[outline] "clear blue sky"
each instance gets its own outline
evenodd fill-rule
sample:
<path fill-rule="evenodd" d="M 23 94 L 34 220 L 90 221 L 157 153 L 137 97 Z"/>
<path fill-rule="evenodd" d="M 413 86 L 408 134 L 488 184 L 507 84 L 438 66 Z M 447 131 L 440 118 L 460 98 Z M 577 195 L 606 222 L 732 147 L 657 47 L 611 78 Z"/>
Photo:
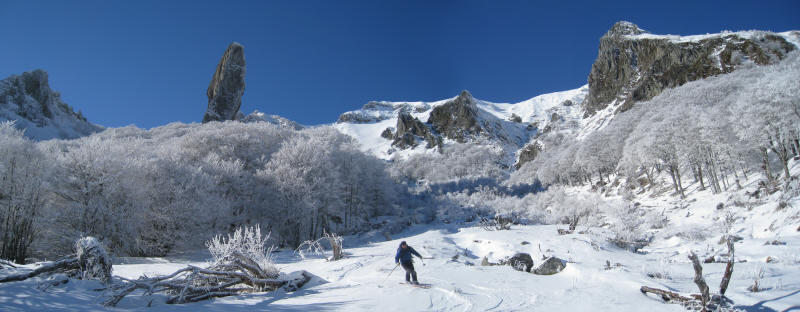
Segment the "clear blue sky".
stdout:
<path fill-rule="evenodd" d="M 131 124 L 148 128 L 175 121 L 200 122 L 207 105 L 205 92 L 218 60 L 232 40 L 244 44 L 247 63 L 246 89 L 241 110 L 246 114 L 255 109 L 310 125 L 334 122 L 340 113 L 359 108 L 369 100 L 437 100 L 450 97 L 467 88 L 478 98 L 498 102 L 517 102 L 539 94 L 575 88 L 585 84 L 590 67 L 597 53 L 598 40 L 617 20 L 628 20 L 651 32 L 687 35 L 733 30 L 763 29 L 777 31 L 800 30 L 800 1 L 640 1 L 364 1 L 18 1 L 0 0 L 0 77 L 40 68 L 49 71 L 51 86 L 62 93 L 62 98 L 96 124 L 115 127 Z"/>

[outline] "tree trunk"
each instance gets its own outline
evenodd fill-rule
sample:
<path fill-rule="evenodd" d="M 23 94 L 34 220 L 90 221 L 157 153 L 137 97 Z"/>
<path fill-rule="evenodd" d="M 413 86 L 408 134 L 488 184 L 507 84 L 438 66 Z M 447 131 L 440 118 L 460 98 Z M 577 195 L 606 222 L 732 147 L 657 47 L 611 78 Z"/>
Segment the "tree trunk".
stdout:
<path fill-rule="evenodd" d="M 733 270 L 734 260 L 734 247 L 732 239 L 729 236 L 726 241 L 729 252 L 729 259 L 722 279 L 720 285 L 720 295 L 724 296 L 729 284 Z"/>
<path fill-rule="evenodd" d="M 783 168 L 784 169 L 785 181 L 789 181 L 791 178 L 790 172 L 788 166 L 788 158 L 782 160 Z"/>
<path fill-rule="evenodd" d="M 769 163 L 768 152 L 767 148 L 763 147 L 761 147 L 762 157 L 762 168 L 764 171 L 766 179 L 767 184 L 771 183 L 773 179 L 772 177 L 770 168 Z"/>
<path fill-rule="evenodd" d="M 697 167 L 697 173 L 701 186 L 700 190 L 705 190 L 705 185 L 703 177 L 702 165 L 699 164 Z"/>
<path fill-rule="evenodd" d="M 694 282 L 698 287 L 701 293 L 702 307 L 701 311 L 705 312 L 707 311 L 706 307 L 708 302 L 710 301 L 709 288 L 704 279 L 702 273 L 702 267 L 696 255 L 692 252 L 690 252 L 689 258 L 692 262 L 695 273 Z"/>

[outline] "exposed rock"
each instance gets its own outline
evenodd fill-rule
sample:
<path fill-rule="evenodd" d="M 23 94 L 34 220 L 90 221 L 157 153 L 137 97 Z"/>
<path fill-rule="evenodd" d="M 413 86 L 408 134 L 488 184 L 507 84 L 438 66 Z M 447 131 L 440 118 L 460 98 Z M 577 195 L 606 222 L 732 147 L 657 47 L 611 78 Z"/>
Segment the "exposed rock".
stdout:
<path fill-rule="evenodd" d="M 535 141 L 527 145 L 522 149 L 519 152 L 517 163 L 515 165 L 516 169 L 520 168 L 526 163 L 534 160 L 542 150 L 541 144 L 537 141 Z"/>
<path fill-rule="evenodd" d="M 434 107 L 430 114 L 428 121 L 431 125 L 434 131 L 446 137 L 454 140 L 460 143 L 464 143 L 469 138 L 482 132 L 482 129 L 478 120 L 478 109 L 476 101 L 469 92 L 465 90 L 456 98 L 441 105 Z"/>
<path fill-rule="evenodd" d="M 224 53 L 218 65 L 207 91 L 207 95 L 209 99 L 207 110 L 203 118 L 203 122 L 216 121 L 235 120 L 240 109 L 242 96 L 245 88 L 245 82 L 246 64 L 242 45 L 235 42 L 230 44 Z"/>
<path fill-rule="evenodd" d="M 390 140 L 394 138 L 394 134 L 393 129 L 394 128 L 388 127 L 381 133 L 381 137 L 382 137 L 386 139 L 390 139 Z"/>
<path fill-rule="evenodd" d="M 391 144 L 400 148 L 414 147 L 418 145 L 417 139 L 420 138 L 427 141 L 427 148 L 431 148 L 438 145 L 441 145 L 441 139 L 433 134 L 429 127 L 418 119 L 405 112 L 401 112 L 398 116 L 396 131 L 394 135 L 394 142 Z"/>
<path fill-rule="evenodd" d="M 531 267 L 532 269 L 534 263 L 530 254 L 526 253 L 517 253 L 512 257 L 510 258 L 504 263 L 512 267 L 516 270 L 520 271 L 531 272 Z"/>
<path fill-rule="evenodd" d="M 679 86 L 688 82 L 733 71 L 741 63 L 748 61 L 761 65 L 773 63 L 782 58 L 796 47 L 781 36 L 768 32 L 757 32 L 753 34 L 727 33 L 699 37 L 692 40 L 679 40 L 672 36 L 662 36 L 650 35 L 630 22 L 617 22 L 600 40 L 599 51 L 588 78 L 589 94 L 583 103 L 587 116 L 604 108 L 616 100 L 621 112 L 630 108 L 634 102 L 648 100 L 657 95 L 664 89 Z"/>
<path fill-rule="evenodd" d="M 519 116 L 514 113 L 512 113 L 511 118 L 510 116 L 509 120 L 516 123 L 521 123 L 522 121 L 521 117 Z"/>
<path fill-rule="evenodd" d="M 38 69 L 31 72 L 26 72 L 20 75 L 13 75 L 0 81 L 0 121 L 7 120 L 15 120 L 17 127 L 26 129 L 25 135 L 35 139 L 50 139 L 54 138 L 71 139 L 91 134 L 102 130 L 102 127 L 89 123 L 81 112 L 76 112 L 68 105 L 61 100 L 60 93 L 52 90 L 49 85 L 48 72 Z"/>
<path fill-rule="evenodd" d="M 534 274 L 541 275 L 552 275 L 561 272 L 565 268 L 566 264 L 564 260 L 554 257 L 549 257 L 543 261 L 533 272 Z"/>

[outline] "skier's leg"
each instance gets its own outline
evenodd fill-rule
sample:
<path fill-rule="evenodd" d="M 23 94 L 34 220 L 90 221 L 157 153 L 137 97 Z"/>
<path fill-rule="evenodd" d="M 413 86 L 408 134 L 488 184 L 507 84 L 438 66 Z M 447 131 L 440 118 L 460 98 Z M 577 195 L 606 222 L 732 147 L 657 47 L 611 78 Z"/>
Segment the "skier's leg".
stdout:
<path fill-rule="evenodd" d="M 409 263 L 409 267 L 411 275 L 413 279 L 413 282 L 417 283 L 417 275 L 415 269 L 413 265 L 413 263 Z"/>
<path fill-rule="evenodd" d="M 401 264 L 403 268 L 405 271 L 405 278 L 406 282 L 410 282 L 411 271 L 413 271 L 413 265 L 409 264 L 411 263 L 401 262 Z"/>

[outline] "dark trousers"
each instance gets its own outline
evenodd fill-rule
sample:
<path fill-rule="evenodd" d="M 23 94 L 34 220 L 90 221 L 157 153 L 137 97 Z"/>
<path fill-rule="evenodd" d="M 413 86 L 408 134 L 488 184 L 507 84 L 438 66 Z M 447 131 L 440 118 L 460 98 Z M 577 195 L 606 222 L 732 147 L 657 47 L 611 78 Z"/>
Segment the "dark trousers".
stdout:
<path fill-rule="evenodd" d="M 406 272 L 405 276 L 405 280 L 408 282 L 412 280 L 416 282 L 417 280 L 417 275 L 412 262 L 411 261 L 407 262 L 401 261 L 401 264 L 403 268 Z"/>

